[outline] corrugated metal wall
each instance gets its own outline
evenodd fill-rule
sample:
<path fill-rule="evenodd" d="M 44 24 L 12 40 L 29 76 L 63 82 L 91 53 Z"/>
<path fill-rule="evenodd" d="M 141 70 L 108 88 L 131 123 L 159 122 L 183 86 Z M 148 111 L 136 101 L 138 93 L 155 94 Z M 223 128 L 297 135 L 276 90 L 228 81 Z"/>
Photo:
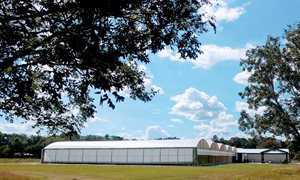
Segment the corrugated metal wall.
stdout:
<path fill-rule="evenodd" d="M 151 149 L 45 149 L 43 155 L 43 162 L 48 163 L 88 163 L 127 164 L 194 164 L 194 159 L 193 148 L 160 148 L 156 149 L 155 148 Z"/>

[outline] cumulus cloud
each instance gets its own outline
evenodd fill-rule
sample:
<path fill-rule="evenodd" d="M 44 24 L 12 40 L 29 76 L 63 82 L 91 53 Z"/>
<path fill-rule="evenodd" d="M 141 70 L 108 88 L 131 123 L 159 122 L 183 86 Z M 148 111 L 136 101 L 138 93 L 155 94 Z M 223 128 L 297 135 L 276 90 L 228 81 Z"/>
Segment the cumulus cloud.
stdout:
<path fill-rule="evenodd" d="M 246 12 L 245 6 L 246 8 L 247 4 L 241 5 L 243 6 L 233 7 L 229 7 L 230 1 L 228 0 L 213 0 L 215 1 L 210 1 L 212 2 L 212 6 L 208 5 L 203 6 L 200 10 L 200 13 L 205 13 L 205 17 L 208 19 L 214 16 L 217 22 L 221 22 L 224 21 L 229 22 L 237 20 L 240 16 Z"/>
<path fill-rule="evenodd" d="M 209 44 L 207 45 L 203 45 L 199 48 L 203 51 L 203 54 L 198 55 L 198 58 L 194 60 L 192 59 L 187 59 L 185 60 L 181 58 L 179 53 L 175 53 L 170 49 L 164 49 L 158 53 L 158 56 L 162 58 L 168 58 L 172 61 L 183 62 L 188 62 L 193 64 L 194 68 L 198 68 L 209 69 L 215 65 L 216 64 L 224 61 L 239 60 L 245 57 L 245 53 L 247 49 L 248 49 L 254 46 L 250 44 L 248 44 L 243 48 L 234 48 L 227 46 L 220 46 L 213 44 Z"/>
<path fill-rule="evenodd" d="M 155 125 L 157 126 L 151 126 L 146 128 L 148 129 L 146 129 L 144 138 L 147 139 L 154 139 L 163 138 L 170 137 L 170 135 L 166 132 L 168 131 L 164 130 L 161 126 Z"/>
<path fill-rule="evenodd" d="M 219 113 L 220 113 L 226 110 L 226 109 L 223 103 L 219 102 L 217 97 L 215 96 L 210 96 L 203 92 L 192 87 L 187 89 L 186 89 L 184 93 L 171 97 L 171 100 L 175 102 L 175 104 L 171 109 L 170 114 L 172 114 L 182 116 L 189 120 L 196 121 L 210 120 L 218 117 Z"/>
<path fill-rule="evenodd" d="M 195 122 L 200 124 L 194 126 L 193 129 L 195 130 L 199 137 L 210 138 L 214 135 L 225 137 L 227 135 L 229 135 L 232 130 L 232 128 L 236 128 L 237 122 L 231 114 L 226 113 L 226 108 L 222 102 L 220 102 L 216 96 L 211 96 L 192 87 L 187 89 L 186 89 L 184 93 L 170 98 L 175 101 L 175 105 L 171 109 L 170 113 L 172 114 L 181 116 L 187 119 Z M 174 123 L 179 120 L 173 120 Z"/>
<path fill-rule="evenodd" d="M 199 137 L 201 137 L 209 139 L 213 137 L 213 135 L 216 135 L 220 137 L 225 137 L 229 135 L 233 128 L 237 126 L 237 121 L 234 120 L 233 115 L 229 114 L 226 114 L 226 112 L 222 112 L 220 113 L 219 113 L 218 117 L 212 120 L 211 120 L 209 124 L 205 124 L 203 123 L 199 125 L 196 125 L 193 127 L 196 131 Z"/>
<path fill-rule="evenodd" d="M 236 83 L 240 84 L 247 85 L 248 81 L 248 79 L 251 75 L 252 73 L 248 71 L 244 71 L 242 72 L 241 72 L 237 74 L 236 75 L 233 79 Z"/>
<path fill-rule="evenodd" d="M 174 123 L 178 123 L 182 124 L 183 122 L 183 120 L 174 118 L 170 119 L 170 121 Z"/>
<path fill-rule="evenodd" d="M 95 114 L 93 118 L 88 118 L 84 125 L 85 128 L 86 126 L 86 128 L 90 126 L 88 125 L 94 124 L 100 122 L 104 123 L 109 121 L 108 120 L 100 117 L 96 115 Z"/>
<path fill-rule="evenodd" d="M 102 122 L 108 122 L 108 120 L 106 119 L 101 118 L 95 115 L 93 118 L 89 118 L 87 119 L 87 123 L 91 123 Z"/>
<path fill-rule="evenodd" d="M 32 128 L 32 127 L 34 124 L 33 122 L 21 123 L 16 123 L 18 122 L 12 123 L 8 123 L 9 122 L 5 123 L 0 123 L 0 132 L 10 134 L 14 133 L 21 134 L 31 135 L 35 135 L 37 131 Z"/>
<path fill-rule="evenodd" d="M 248 103 L 244 102 L 236 101 L 235 106 L 236 111 L 241 112 L 242 110 L 246 111 L 249 115 L 253 117 L 256 114 L 263 114 L 266 109 L 266 107 L 262 106 L 264 107 L 259 107 L 257 110 L 253 109 L 250 108 Z"/>

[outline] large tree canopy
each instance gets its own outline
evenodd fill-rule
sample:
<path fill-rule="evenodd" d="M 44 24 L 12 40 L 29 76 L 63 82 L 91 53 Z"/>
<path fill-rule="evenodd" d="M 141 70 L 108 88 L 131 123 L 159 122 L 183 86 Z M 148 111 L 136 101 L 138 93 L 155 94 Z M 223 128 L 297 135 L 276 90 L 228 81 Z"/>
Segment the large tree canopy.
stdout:
<path fill-rule="evenodd" d="M 200 51 L 199 35 L 207 30 L 209 26 L 215 28 L 213 19 L 208 19 L 198 10 L 201 6 L 210 4 L 208 0 L 100 0 L 92 4 L 82 3 L 78 0 L 1 0 L 0 6 L 0 110 L 7 120 L 13 121 L 16 116 L 27 121 L 34 121 L 37 128 L 47 127 L 50 133 L 61 132 L 79 132 L 87 118 L 93 117 L 95 111 L 94 99 L 90 96 L 91 90 L 99 95 L 100 103 L 107 102 L 110 107 L 114 108 L 114 103 L 125 99 L 118 93 L 127 87 L 130 91 L 130 98 L 139 99 L 146 102 L 151 100 L 156 92 L 152 90 L 145 89 L 144 82 L 146 74 L 138 68 L 138 63 L 149 63 L 148 53 L 155 53 L 168 46 L 178 51 L 182 58 L 196 58 Z M 78 113 L 72 113 L 76 109 Z"/>
<path fill-rule="evenodd" d="M 300 68 L 300 22 L 298 25 L 289 27 L 285 32 L 283 39 L 280 38 L 268 37 L 266 44 L 247 51 L 246 54 L 246 58 L 241 61 L 241 64 L 244 69 L 252 74 L 248 80 L 248 84 L 243 93 L 240 93 L 241 97 L 246 99 L 250 108 L 256 110 L 259 108 L 264 110 L 254 115 L 249 114 L 245 111 L 241 111 L 241 116 L 239 122 L 241 130 L 249 132 L 253 131 L 260 133 L 272 133 L 273 135 L 282 136 L 300 142 Z"/>

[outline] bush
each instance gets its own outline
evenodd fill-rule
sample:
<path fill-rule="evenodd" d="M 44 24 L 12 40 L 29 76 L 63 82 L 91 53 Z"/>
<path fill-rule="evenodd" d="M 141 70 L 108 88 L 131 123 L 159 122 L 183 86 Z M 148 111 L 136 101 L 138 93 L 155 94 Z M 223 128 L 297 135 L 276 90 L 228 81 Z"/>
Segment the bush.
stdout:
<path fill-rule="evenodd" d="M 296 160 L 300 160 L 300 151 L 297 151 L 294 155 L 293 159 Z"/>

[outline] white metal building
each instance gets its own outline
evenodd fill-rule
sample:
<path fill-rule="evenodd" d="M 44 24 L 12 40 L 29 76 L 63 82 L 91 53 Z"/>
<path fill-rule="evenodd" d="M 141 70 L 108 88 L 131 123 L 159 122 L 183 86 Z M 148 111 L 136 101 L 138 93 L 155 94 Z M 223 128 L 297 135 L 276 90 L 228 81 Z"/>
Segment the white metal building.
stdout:
<path fill-rule="evenodd" d="M 43 149 L 42 156 L 42 163 L 79 163 L 108 164 L 167 164 L 190 165 L 218 164 L 223 163 L 230 163 L 234 160 L 237 148 L 216 143 L 202 139 L 200 140 L 147 140 L 125 141 L 69 141 L 57 142 L 50 144 Z"/>
<path fill-rule="evenodd" d="M 289 149 L 246 149 L 238 148 L 237 151 L 237 158 L 239 162 L 264 162 L 281 163 L 288 162 L 290 161 L 289 154 Z"/>

